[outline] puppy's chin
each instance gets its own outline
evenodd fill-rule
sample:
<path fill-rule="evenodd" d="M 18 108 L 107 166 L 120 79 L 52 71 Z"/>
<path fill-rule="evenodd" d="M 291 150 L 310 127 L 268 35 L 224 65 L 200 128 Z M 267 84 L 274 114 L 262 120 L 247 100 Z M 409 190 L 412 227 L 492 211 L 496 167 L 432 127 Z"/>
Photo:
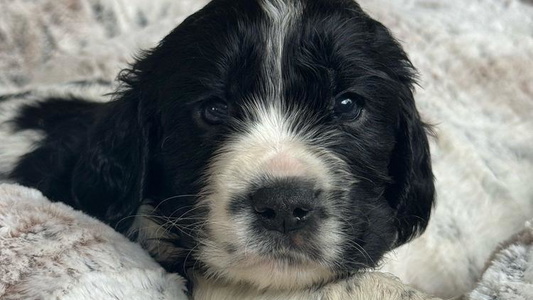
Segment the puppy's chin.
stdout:
<path fill-rule="evenodd" d="M 303 259 L 299 257 L 288 255 L 269 256 L 256 254 L 231 255 L 226 253 L 206 253 L 203 260 L 208 270 L 209 277 L 213 277 L 234 284 L 240 284 L 249 285 L 261 290 L 265 289 L 290 290 L 299 290 L 313 286 L 333 280 L 337 275 L 330 267 L 321 264 L 315 261 Z"/>

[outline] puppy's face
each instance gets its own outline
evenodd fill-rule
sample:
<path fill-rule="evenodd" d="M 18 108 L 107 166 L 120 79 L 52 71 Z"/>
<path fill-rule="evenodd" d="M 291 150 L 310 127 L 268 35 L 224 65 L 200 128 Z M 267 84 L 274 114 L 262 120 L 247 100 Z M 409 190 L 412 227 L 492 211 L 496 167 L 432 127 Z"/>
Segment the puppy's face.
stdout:
<path fill-rule="evenodd" d="M 150 247 L 161 261 L 191 259 L 201 272 L 228 280 L 246 282 L 261 288 L 294 288 L 308 286 L 351 272 L 376 265 L 383 253 L 404 242 L 426 227 L 433 198 L 433 184 L 426 136 L 412 98 L 413 68 L 402 50 L 384 27 L 364 14 L 356 3 L 348 0 L 308 0 L 290 1 L 274 0 L 215 1 L 188 19 L 134 66 L 123 78 L 129 85 L 119 101 L 133 104 L 144 115 L 139 122 L 143 138 L 138 141 L 141 146 L 141 164 L 147 164 L 140 181 L 129 180 L 142 186 L 142 197 L 151 199 L 164 228 L 158 238 L 172 239 L 162 250 L 161 245 Z M 147 228 L 141 224 L 138 228 L 141 232 Z M 174 247 L 186 252 L 167 250 Z"/>

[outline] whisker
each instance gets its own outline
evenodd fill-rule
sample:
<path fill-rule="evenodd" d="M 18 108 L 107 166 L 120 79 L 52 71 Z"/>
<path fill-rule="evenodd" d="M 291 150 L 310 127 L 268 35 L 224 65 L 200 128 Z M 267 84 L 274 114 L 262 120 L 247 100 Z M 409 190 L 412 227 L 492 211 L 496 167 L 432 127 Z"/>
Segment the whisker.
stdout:
<path fill-rule="evenodd" d="M 197 197 L 197 195 L 195 194 L 183 194 L 181 195 L 175 195 L 164 199 L 159 202 L 154 208 L 154 210 L 156 210 L 164 203 L 170 200 L 178 199 L 180 198 L 193 197 Z"/>

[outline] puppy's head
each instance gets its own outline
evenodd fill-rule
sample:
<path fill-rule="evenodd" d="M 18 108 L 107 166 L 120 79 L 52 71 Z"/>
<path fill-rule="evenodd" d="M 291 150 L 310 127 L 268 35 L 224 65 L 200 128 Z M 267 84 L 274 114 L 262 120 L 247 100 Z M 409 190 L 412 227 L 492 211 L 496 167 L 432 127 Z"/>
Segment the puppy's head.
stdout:
<path fill-rule="evenodd" d="M 193 258 L 195 266 L 207 275 L 249 283 L 261 288 L 294 288 L 308 286 L 361 269 L 375 266 L 385 251 L 404 243 L 425 229 L 435 194 L 427 138 L 412 96 L 414 69 L 403 51 L 385 27 L 365 14 L 356 3 L 349 0 L 215 0 L 185 21 L 121 77 L 127 85 L 96 127 L 86 153 L 77 165 L 74 177 L 74 193 L 79 203 L 104 219 L 114 222 L 131 213 L 144 201 L 156 212 L 152 219 L 163 227 L 157 229 L 158 247 L 150 247 L 160 260 L 167 263 Z M 148 236 L 149 226 L 139 221 L 140 236 Z"/>

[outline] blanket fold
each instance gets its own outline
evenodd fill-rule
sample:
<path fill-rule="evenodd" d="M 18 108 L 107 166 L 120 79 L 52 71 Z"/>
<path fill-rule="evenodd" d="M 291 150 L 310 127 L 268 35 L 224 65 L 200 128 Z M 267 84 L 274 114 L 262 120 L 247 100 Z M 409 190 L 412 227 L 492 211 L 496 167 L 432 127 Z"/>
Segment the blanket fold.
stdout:
<path fill-rule="evenodd" d="M 12 184 L 0 184 L 0 299 L 7 300 L 34 299 L 74 299 L 78 300 L 107 299 L 162 299 L 175 300 L 186 299 L 184 280 L 175 274 L 168 274 L 138 245 L 133 243 L 103 223 L 61 203 L 51 203 L 39 191 Z"/>

